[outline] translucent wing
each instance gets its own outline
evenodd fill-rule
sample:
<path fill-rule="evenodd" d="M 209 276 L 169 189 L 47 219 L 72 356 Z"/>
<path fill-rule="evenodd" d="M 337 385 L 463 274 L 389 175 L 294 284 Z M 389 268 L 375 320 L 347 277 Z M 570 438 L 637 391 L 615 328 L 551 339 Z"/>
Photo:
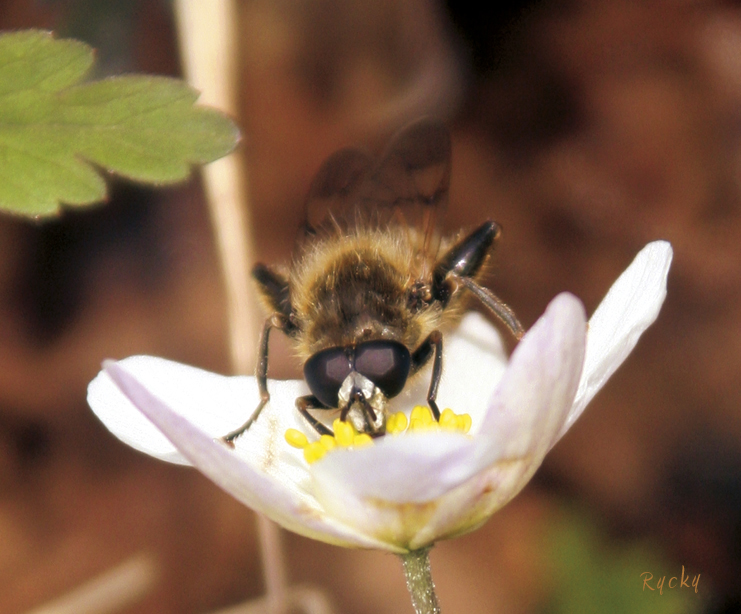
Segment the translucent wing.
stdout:
<path fill-rule="evenodd" d="M 425 118 L 406 126 L 392 139 L 376 166 L 367 152 L 356 149 L 343 149 L 331 156 L 321 167 L 312 184 L 306 202 L 302 236 L 306 238 L 329 233 L 344 233 L 359 224 L 383 229 L 389 225 L 402 225 L 414 234 L 414 243 L 418 245 L 423 263 L 433 262 L 438 250 L 440 237 L 438 225 L 447 202 L 451 168 L 451 144 L 448 130 L 438 121 Z"/>
<path fill-rule="evenodd" d="M 433 119 L 423 118 L 402 129 L 391 141 L 379 163 L 362 183 L 358 198 L 358 208 L 369 212 L 377 224 L 398 223 L 405 225 L 419 234 L 420 249 L 427 261 L 433 261 L 437 253 L 440 237 L 439 227 L 448 197 L 451 169 L 451 144 L 449 132 L 443 124 Z"/>
<path fill-rule="evenodd" d="M 353 216 L 361 186 L 372 169 L 372 159 L 368 153 L 360 149 L 348 148 L 339 151 L 328 158 L 320 168 L 311 185 L 307 196 L 302 227 L 304 235 L 313 236 L 323 232 L 338 230 L 345 226 Z"/>

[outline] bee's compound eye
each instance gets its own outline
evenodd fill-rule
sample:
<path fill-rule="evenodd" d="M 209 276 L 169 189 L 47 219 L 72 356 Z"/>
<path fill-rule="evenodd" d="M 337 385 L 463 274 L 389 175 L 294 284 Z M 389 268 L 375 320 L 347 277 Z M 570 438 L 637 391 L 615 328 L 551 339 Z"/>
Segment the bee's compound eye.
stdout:
<path fill-rule="evenodd" d="M 404 387 L 409 374 L 411 363 L 410 351 L 402 344 L 394 341 L 378 340 L 364 343 L 357 346 L 355 357 L 355 370 L 373 382 L 389 398 L 398 395 Z"/>
<path fill-rule="evenodd" d="M 309 358 L 304 365 L 304 377 L 312 393 L 321 403 L 330 408 L 337 407 L 339 390 L 342 384 L 352 370 L 351 362 L 344 348 L 336 347 L 320 351 Z"/>

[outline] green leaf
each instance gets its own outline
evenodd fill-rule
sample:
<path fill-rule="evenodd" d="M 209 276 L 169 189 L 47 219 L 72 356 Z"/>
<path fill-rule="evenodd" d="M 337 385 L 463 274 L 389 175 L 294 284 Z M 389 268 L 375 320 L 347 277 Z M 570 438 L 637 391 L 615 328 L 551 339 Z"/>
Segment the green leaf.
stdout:
<path fill-rule="evenodd" d="M 210 162 L 229 153 L 238 142 L 239 132 L 231 120 L 213 109 L 194 106 L 199 93 L 180 80 L 159 77 L 130 75 L 79 84 L 93 64 L 93 49 L 76 40 L 56 40 L 47 32 L 32 30 L 0 35 L 0 208 L 26 215 L 50 214 L 58 211 L 60 204 L 83 205 L 103 200 L 106 196 L 106 185 L 96 166 L 137 181 L 155 184 L 166 184 L 186 179 L 192 165 Z"/>

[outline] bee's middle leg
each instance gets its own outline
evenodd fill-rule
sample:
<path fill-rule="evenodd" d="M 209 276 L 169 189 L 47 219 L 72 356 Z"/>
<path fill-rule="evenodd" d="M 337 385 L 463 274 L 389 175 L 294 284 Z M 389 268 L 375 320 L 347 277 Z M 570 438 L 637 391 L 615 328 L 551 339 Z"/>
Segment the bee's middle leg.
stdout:
<path fill-rule="evenodd" d="M 442 373 L 442 333 L 436 329 L 429 335 L 411 355 L 411 373 L 415 373 L 421 369 L 429 360 L 434 353 L 433 365 L 431 379 L 427 397 L 427 401 L 436 421 L 439 421 L 440 413 L 438 406 L 436 402 L 436 398 Z"/>

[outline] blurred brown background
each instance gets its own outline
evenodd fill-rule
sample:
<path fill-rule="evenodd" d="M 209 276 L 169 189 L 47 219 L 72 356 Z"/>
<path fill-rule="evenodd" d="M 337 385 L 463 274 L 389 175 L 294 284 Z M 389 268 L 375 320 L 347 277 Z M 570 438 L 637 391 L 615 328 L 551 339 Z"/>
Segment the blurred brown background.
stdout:
<path fill-rule="evenodd" d="M 532 484 L 483 528 L 464 538 L 437 545 L 431 559 L 444 613 L 561 612 L 578 590 L 594 587 L 586 612 L 636 611 L 620 601 L 628 594 L 647 611 L 741 612 L 741 23 L 741 7 L 731 2 L 594 0 L 509 2 L 502 8 L 477 8 L 474 2 L 407 0 L 251 0 L 241 5 L 243 127 L 258 255 L 269 263 L 288 259 L 303 197 L 315 170 L 329 153 L 350 143 L 379 147 L 403 123 L 427 112 L 447 119 L 455 146 L 448 223 L 451 230 L 492 217 L 504 225 L 491 284 L 529 325 L 556 293 L 568 289 L 582 298 L 590 312 L 640 247 L 652 239 L 669 239 L 676 249 L 665 308 L 628 361 L 548 459 Z M 262 588 L 252 514 L 191 470 L 165 465 L 130 450 L 109 435 L 86 407 L 85 390 L 103 358 L 152 353 L 226 373 L 228 366 L 224 299 L 203 198 L 196 178 L 186 186 L 155 191 L 114 181 L 110 203 L 38 223 L 0 218 L 0 612 L 27 612 L 142 551 L 158 562 L 160 577 L 150 594 L 124 611 L 130 614 L 203 613 L 260 595 Z M 0 5 L 0 29 L 40 27 L 85 40 L 98 49 L 99 75 L 133 71 L 179 74 L 171 6 L 166 1 L 7 0 Z M 412 612 L 398 561 L 389 555 L 340 549 L 285 534 L 291 580 L 325 587 L 340 612 Z M 699 591 L 650 602 L 639 575 L 659 559 L 674 576 L 682 567 L 701 576 Z M 597 546 L 582 558 L 545 546 L 570 515 Z M 298 371 L 276 339 L 272 375 L 286 377 Z M 648 554 L 615 567 L 636 543 Z M 557 572 L 576 560 L 568 585 Z"/>

